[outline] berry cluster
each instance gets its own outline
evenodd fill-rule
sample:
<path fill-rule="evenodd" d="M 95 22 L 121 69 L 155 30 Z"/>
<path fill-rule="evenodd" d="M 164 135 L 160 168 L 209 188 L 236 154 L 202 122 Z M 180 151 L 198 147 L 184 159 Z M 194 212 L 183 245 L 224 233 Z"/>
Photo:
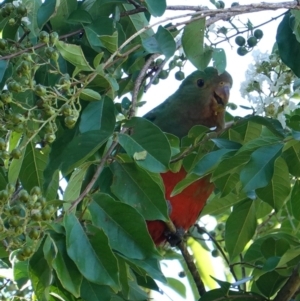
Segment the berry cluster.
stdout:
<path fill-rule="evenodd" d="M 9 251 L 17 250 L 17 258 L 20 260 L 24 260 L 31 256 L 34 252 L 39 240 L 43 235 L 43 226 L 42 222 L 49 222 L 55 214 L 56 209 L 52 204 L 48 203 L 41 193 L 41 189 L 37 186 L 33 187 L 29 194 L 25 189 L 15 192 L 15 188 L 13 184 L 8 184 L 5 189 L 0 191 L 0 208 L 1 212 L 0 225 L 0 235 Z"/>
<path fill-rule="evenodd" d="M 253 35 L 248 38 L 246 42 L 246 39 L 242 36 L 240 35 L 235 38 L 235 43 L 239 46 L 237 50 L 237 52 L 240 56 L 244 56 L 245 55 L 255 47 L 259 41 L 260 41 L 263 36 L 263 31 L 259 29 L 256 29 L 253 33 Z"/>

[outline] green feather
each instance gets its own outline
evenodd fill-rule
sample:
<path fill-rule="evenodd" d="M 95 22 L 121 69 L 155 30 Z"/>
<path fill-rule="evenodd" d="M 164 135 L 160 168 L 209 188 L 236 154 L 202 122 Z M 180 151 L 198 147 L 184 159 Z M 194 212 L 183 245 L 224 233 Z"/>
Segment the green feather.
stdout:
<path fill-rule="evenodd" d="M 144 117 L 150 120 L 166 132 L 171 133 L 179 137 L 185 136 L 194 125 L 200 124 L 212 127 L 216 126 L 219 127 L 220 125 L 215 123 L 224 122 L 224 112 L 217 118 L 221 119 L 217 121 L 212 110 L 211 106 L 215 91 L 221 81 L 226 82 L 232 85 L 232 79 L 229 73 L 225 72 L 219 76 L 216 69 L 208 66 L 204 71 L 196 71 L 189 75 L 181 84 L 178 90 L 161 104 L 146 114 Z M 202 88 L 197 83 L 201 79 L 205 82 Z"/>

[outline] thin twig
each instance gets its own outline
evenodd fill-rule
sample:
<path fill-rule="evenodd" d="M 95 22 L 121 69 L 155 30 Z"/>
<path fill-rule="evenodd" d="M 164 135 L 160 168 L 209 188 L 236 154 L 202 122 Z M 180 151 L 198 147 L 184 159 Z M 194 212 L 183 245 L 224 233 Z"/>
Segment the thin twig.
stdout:
<path fill-rule="evenodd" d="M 132 96 L 132 102 L 129 114 L 128 115 L 129 120 L 131 117 L 135 115 L 135 112 L 137 103 L 138 93 L 143 82 L 145 78 L 145 75 L 148 69 L 151 64 L 160 54 L 154 53 L 156 54 L 152 54 L 146 62 L 143 67 L 140 71 L 135 83 Z"/>
<path fill-rule="evenodd" d="M 151 77 L 149 82 L 146 86 L 144 90 L 144 92 L 147 92 L 148 90 L 151 86 L 153 82 L 158 76 L 160 72 L 161 72 L 167 61 L 166 58 L 158 67 L 155 71 L 155 74 Z M 159 53 L 159 55 L 157 57 L 161 55 Z"/>
<path fill-rule="evenodd" d="M 196 265 L 195 265 L 193 256 L 188 252 L 185 242 L 182 240 L 177 246 L 180 250 L 184 259 L 193 278 L 198 290 L 200 296 L 203 296 L 206 292 L 204 284 L 197 269 Z M 166 224 L 168 228 L 172 233 L 176 234 L 176 228 L 175 226 L 171 220 L 169 220 Z"/>
<path fill-rule="evenodd" d="M 226 38 L 217 42 L 213 43 L 210 44 L 213 46 L 215 46 L 221 43 L 225 42 L 229 40 L 237 35 L 239 35 L 249 31 L 249 29 L 244 29 L 246 30 L 238 30 L 238 32 L 230 36 L 226 36 Z M 256 26 L 253 26 L 253 30 L 260 27 L 265 25 L 285 15 L 287 13 L 285 12 L 275 17 L 271 18 L 271 19 L 260 24 Z"/>
<path fill-rule="evenodd" d="M 234 270 L 232 265 L 230 263 L 228 258 L 223 250 L 219 244 L 212 235 L 211 236 L 209 232 L 207 232 L 205 228 L 201 227 L 197 224 L 193 225 L 195 226 L 199 233 L 203 233 L 203 232 L 208 235 L 210 239 L 214 244 L 221 254 L 222 256 L 229 268 L 231 273 L 237 283 L 238 279 L 237 276 Z"/>
<path fill-rule="evenodd" d="M 88 184 L 84 190 L 76 200 L 72 202 L 72 204 L 68 210 L 71 211 L 79 204 L 90 191 L 100 175 L 103 170 L 105 166 L 106 162 L 117 145 L 118 145 L 118 141 L 116 140 L 114 141 L 113 141 L 111 145 L 106 152 L 102 158 L 91 180 Z"/>
<path fill-rule="evenodd" d="M 0 57 L 0 60 L 8 60 L 15 57 L 19 56 L 24 53 L 28 52 L 32 52 L 32 51 L 46 46 L 48 45 L 44 43 L 40 43 L 33 46 L 22 50 L 11 54 Z M 62 40 L 75 35 L 78 34 L 82 33 L 85 31 L 82 29 L 80 29 L 73 32 L 60 36 L 60 38 L 58 39 Z"/>

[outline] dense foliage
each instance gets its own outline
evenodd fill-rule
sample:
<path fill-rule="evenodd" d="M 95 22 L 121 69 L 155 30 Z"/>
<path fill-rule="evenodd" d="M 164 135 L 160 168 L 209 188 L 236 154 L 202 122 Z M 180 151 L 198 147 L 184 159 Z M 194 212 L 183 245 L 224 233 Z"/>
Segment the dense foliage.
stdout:
<path fill-rule="evenodd" d="M 191 285 L 195 300 L 199 299 L 198 291 L 184 261 L 176 249 L 157 249 L 148 233 L 145 220 L 168 220 L 168 210 L 164 196 L 164 188 L 159 174 L 171 169 L 175 171 L 183 164 L 189 175 L 174 189 L 175 194 L 196 180 L 210 174 L 216 189 L 201 215 L 212 215 L 218 222 L 215 231 L 209 232 L 198 226 L 190 230 L 188 242 L 207 289 L 199 300 L 298 300 L 300 245 L 299 227 L 300 223 L 300 110 L 298 106 L 300 66 L 300 15 L 295 3 L 287 2 L 286 7 L 295 9 L 286 12 L 278 28 L 276 42 L 271 55 L 257 55 L 257 59 L 248 72 L 247 82 L 243 84 L 242 93 L 251 103 L 248 116 L 241 118 L 226 114 L 228 128 L 218 135 L 204 126 L 195 126 L 181 142 L 177 137 L 163 132 L 149 121 L 135 115 L 137 107 L 142 106 L 143 92 L 169 75 L 170 70 L 176 69 L 175 78 L 179 81 L 184 78 L 184 65 L 187 60 L 200 70 L 211 63 L 222 73 L 226 67 L 226 55 L 221 42 L 232 41 L 239 56 L 257 50 L 264 33 L 249 21 L 237 27 L 234 16 L 257 9 L 261 6 L 240 6 L 236 2 L 226 9 L 222 1 L 213 2 L 214 8 L 192 7 L 189 13 L 184 12 L 184 7 L 177 8 L 186 19 L 180 23 L 172 16 L 164 23 L 153 17 L 163 16 L 167 8 L 165 0 L 128 1 L 124 0 L 20 0 L 2 2 L 0 10 L 0 100 L 0 268 L 6 272 L 1 279 L 1 300 L 24 298 L 36 300 L 84 300 L 89 301 L 148 300 L 150 290 L 159 290 L 156 279 L 184 295 L 184 288 L 178 279 L 166 279 L 160 268 L 161 259 L 179 259 Z M 206 240 L 213 242 L 212 256 L 223 258 L 224 270 L 214 275 L 199 254 L 211 252 Z M 220 19 L 226 20 L 220 26 L 216 22 Z M 218 280 L 220 274 L 228 280 Z M 262 5 L 261 10 L 267 9 L 267 5 Z M 210 274 L 215 281 L 208 280 Z"/>

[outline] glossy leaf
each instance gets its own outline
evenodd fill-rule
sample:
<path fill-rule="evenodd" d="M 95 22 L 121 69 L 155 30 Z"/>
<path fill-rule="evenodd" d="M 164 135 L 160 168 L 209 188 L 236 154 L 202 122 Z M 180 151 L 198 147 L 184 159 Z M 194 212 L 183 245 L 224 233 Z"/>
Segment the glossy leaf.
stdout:
<path fill-rule="evenodd" d="M 204 65 L 202 55 L 204 51 L 204 44 L 205 22 L 205 18 L 201 18 L 192 22 L 185 26 L 183 33 L 182 40 L 182 45 L 185 53 L 188 59 L 197 69 L 202 70 L 207 66 L 205 61 Z M 207 64 L 210 62 L 208 60 Z"/>
<path fill-rule="evenodd" d="M 51 283 L 52 277 L 52 275 L 50 267 L 49 267 L 47 262 L 44 257 L 43 250 L 43 244 L 41 244 L 38 249 L 33 255 L 30 259 L 29 262 L 28 270 L 30 279 L 36 295 L 40 300 L 47 300 L 49 296 L 49 291 L 48 289 Z"/>
<path fill-rule="evenodd" d="M 229 254 L 231 261 L 243 251 L 246 245 L 253 236 L 255 232 L 257 223 L 256 219 L 255 210 L 255 202 L 249 199 L 247 199 L 239 204 L 235 205 L 232 212 L 226 222 L 225 235 L 225 242 L 226 248 Z"/>
<path fill-rule="evenodd" d="M 55 9 L 57 5 L 57 1 L 55 0 L 45 0 L 39 8 L 37 14 L 37 23 L 39 28 L 42 28 L 43 26 L 50 18 L 52 16 L 55 14 Z"/>
<path fill-rule="evenodd" d="M 114 294 L 111 289 L 107 286 L 102 285 L 98 285 L 89 281 L 85 279 L 83 279 L 81 287 L 81 298 L 86 301 L 110 301 L 113 294 Z"/>
<path fill-rule="evenodd" d="M 164 194 L 160 187 L 151 177 L 147 172 L 132 163 L 122 164 L 115 162 L 111 165 L 111 169 L 114 175 L 113 182 L 111 187 L 112 191 L 119 199 L 135 208 L 139 213 L 143 215 L 145 219 L 151 220 L 160 219 L 166 221 L 168 218 L 166 200 L 165 202 Z"/>
<path fill-rule="evenodd" d="M 276 271 L 272 271 L 261 276 L 255 283 L 261 293 L 268 298 L 274 295 L 287 279 L 287 277 L 282 276 L 277 273 Z"/>
<path fill-rule="evenodd" d="M 269 145 L 271 146 L 262 147 L 253 152 L 249 161 L 242 170 L 240 175 L 240 179 L 242 183 L 244 191 L 249 191 L 254 190 L 258 188 L 265 187 L 269 183 L 272 178 L 274 169 L 274 163 L 276 159 L 280 154 L 283 146 L 282 144 Z"/>
<path fill-rule="evenodd" d="M 219 178 L 224 177 L 224 176 L 232 173 L 237 172 L 242 169 L 242 168 L 250 159 L 250 152 L 240 152 L 236 153 L 233 153 L 232 157 L 225 158 L 221 161 L 213 172 L 212 176 L 212 180 L 214 181 Z"/>
<path fill-rule="evenodd" d="M 154 16 L 162 16 L 165 11 L 166 7 L 166 0 L 157 1 L 155 0 L 145 0 L 146 3 L 150 13 Z"/>
<path fill-rule="evenodd" d="M 131 135 L 123 134 L 118 134 L 118 139 L 120 144 L 130 156 L 134 157 L 135 153 L 145 152 L 145 157 L 141 159 L 137 159 L 136 162 L 138 165 L 152 172 L 164 172 L 168 169 L 169 161 L 171 156 L 171 152 L 170 145 L 167 138 L 159 128 L 149 121 L 142 118 L 134 117 L 129 121 L 125 123 L 125 127 L 131 128 Z"/>
<path fill-rule="evenodd" d="M 43 186 L 43 172 L 47 164 L 49 148 L 44 148 L 43 150 L 36 148 L 33 143 L 29 143 L 26 148 L 22 165 L 19 176 L 22 182 L 23 187 L 29 191 L 33 186 L 38 186 L 42 188 Z"/>
<path fill-rule="evenodd" d="M 67 21 L 69 23 L 74 23 L 72 24 L 81 23 L 90 23 L 92 22 L 92 18 L 90 14 L 85 10 L 78 9 L 74 11 L 68 16 Z"/>
<path fill-rule="evenodd" d="M 217 188 L 221 190 L 222 191 L 221 196 L 222 197 L 223 197 L 229 194 L 236 186 L 239 181 L 239 175 L 236 173 L 232 173 L 234 174 L 229 174 L 221 178 L 219 178 L 214 182 Z"/>
<path fill-rule="evenodd" d="M 94 201 L 89 205 L 89 209 L 92 219 L 94 225 L 102 229 L 109 239 L 110 244 L 113 249 L 118 251 L 126 256 L 131 258 L 142 259 L 147 257 L 156 253 L 152 240 L 147 230 L 146 224 L 140 214 L 132 207 L 126 204 L 118 202 L 108 195 L 100 193 L 93 196 Z M 138 223 L 139 227 L 135 227 Z"/>
<path fill-rule="evenodd" d="M 83 100 L 90 101 L 97 101 L 101 99 L 101 95 L 97 92 L 91 89 L 83 89 L 80 94 L 80 98 Z"/>
<path fill-rule="evenodd" d="M 291 143 L 289 148 L 285 149 L 282 155 L 286 162 L 289 168 L 289 172 L 293 175 L 297 177 L 299 177 L 300 175 L 300 142 L 296 142 L 292 144 Z"/>
<path fill-rule="evenodd" d="M 81 134 L 89 131 L 98 130 L 106 130 L 110 132 L 114 129 L 115 119 L 114 107 L 113 102 L 107 97 L 105 97 L 100 101 L 88 104 L 83 111 L 80 122 L 79 127 Z"/>
<path fill-rule="evenodd" d="M 61 1 L 57 1 L 57 10 L 55 16 L 51 18 L 50 23 L 51 21 L 51 26 L 54 32 L 55 31 L 60 32 L 60 34 L 65 33 L 67 33 L 72 28 L 70 24 L 66 23 L 66 17 L 70 15 L 72 11 L 76 10 L 78 5 L 77 0 L 59 0 Z"/>
<path fill-rule="evenodd" d="M 74 262 L 79 270 L 85 278 L 94 283 L 101 285 L 107 285 L 117 289 L 119 286 L 117 272 L 118 272 L 117 261 L 108 244 L 108 240 L 102 230 L 98 229 L 89 229 L 94 231 L 89 238 L 88 234 L 84 230 L 75 215 L 71 214 L 67 214 L 64 218 L 64 224 L 66 231 L 66 241 L 67 253 Z"/>
<path fill-rule="evenodd" d="M 74 201 L 80 194 L 84 178 L 85 178 L 87 170 L 93 162 L 87 162 L 84 163 L 75 170 L 74 171 L 71 176 L 68 182 L 68 184 L 64 192 L 64 196 L 63 197 L 64 201 Z"/>
<path fill-rule="evenodd" d="M 5 75 L 6 70 L 8 66 L 9 61 L 7 60 L 1 60 L 0 63 L 0 83 L 3 79 L 3 78 Z"/>
<path fill-rule="evenodd" d="M 213 66 L 217 69 L 219 74 L 221 74 L 225 71 L 227 63 L 226 60 L 226 56 L 225 52 L 223 48 L 213 48 L 212 58 L 213 60 Z"/>
<path fill-rule="evenodd" d="M 90 66 L 83 53 L 81 47 L 78 46 L 74 44 L 68 44 L 62 41 L 58 41 L 56 44 L 57 49 L 65 60 L 66 60 L 80 70 L 85 71 L 91 71 L 93 70 L 91 66 Z"/>
<path fill-rule="evenodd" d="M 220 149 L 215 151 L 214 151 L 207 154 L 203 156 L 195 166 L 191 172 L 192 172 L 200 176 L 204 175 L 210 172 L 215 165 L 219 163 L 218 162 L 222 160 L 223 156 L 229 153 L 229 154 L 235 151 L 232 149 Z"/>
<path fill-rule="evenodd" d="M 61 169 L 62 173 L 67 174 L 71 172 L 75 167 L 80 166 L 83 162 L 97 151 L 108 139 L 111 135 L 113 131 L 103 130 L 92 130 L 94 131 L 89 131 L 79 135 L 69 143 L 63 152 L 61 158 L 62 162 Z"/>
<path fill-rule="evenodd" d="M 300 183 L 299 179 L 297 179 L 292 189 L 291 198 L 291 203 L 293 216 L 298 220 L 300 220 L 300 208 L 299 204 L 300 194 Z"/>
<path fill-rule="evenodd" d="M 278 47 L 279 54 L 282 60 L 287 66 L 291 68 L 294 73 L 300 78 L 300 63 L 299 65 L 300 57 L 300 44 L 293 32 L 293 30 L 290 26 L 290 18 L 291 14 L 289 12 L 285 14 L 283 19 L 279 25 L 277 31 L 276 40 Z"/>
<path fill-rule="evenodd" d="M 118 47 L 118 33 L 116 30 L 112 35 L 108 36 L 109 35 L 103 35 L 99 36 L 99 38 L 104 47 L 110 52 L 113 53 L 117 51 Z"/>
<path fill-rule="evenodd" d="M 145 40 L 143 40 L 143 45 L 144 49 L 150 53 L 160 53 L 164 55 L 167 60 L 169 58 L 175 53 L 176 49 L 176 44 L 171 34 L 168 30 L 161 26 L 159 26 L 159 27 L 156 34 L 152 37 L 150 37 Z"/>
<path fill-rule="evenodd" d="M 76 297 L 80 297 L 80 288 L 82 280 L 82 276 L 77 268 L 75 264 L 67 254 L 65 237 L 61 235 L 51 235 L 52 241 L 54 242 L 57 252 L 52 265 L 55 270 L 58 277 L 63 287 L 70 292 Z"/>
<path fill-rule="evenodd" d="M 211 199 L 209 201 L 205 206 L 201 213 L 201 217 L 207 214 L 215 216 L 223 213 L 230 209 L 232 206 L 245 199 L 245 196 L 242 195 L 238 196 L 232 193 L 229 193 L 229 194 L 223 197 L 222 198 L 220 193 L 216 195 Z"/>
<path fill-rule="evenodd" d="M 274 172 L 271 180 L 266 187 L 260 188 L 256 190 L 257 196 L 262 200 L 270 205 L 278 212 L 282 207 L 284 203 L 287 199 L 290 193 L 290 184 L 289 173 L 287 165 L 284 159 L 279 157 L 275 160 L 274 167 Z"/>

